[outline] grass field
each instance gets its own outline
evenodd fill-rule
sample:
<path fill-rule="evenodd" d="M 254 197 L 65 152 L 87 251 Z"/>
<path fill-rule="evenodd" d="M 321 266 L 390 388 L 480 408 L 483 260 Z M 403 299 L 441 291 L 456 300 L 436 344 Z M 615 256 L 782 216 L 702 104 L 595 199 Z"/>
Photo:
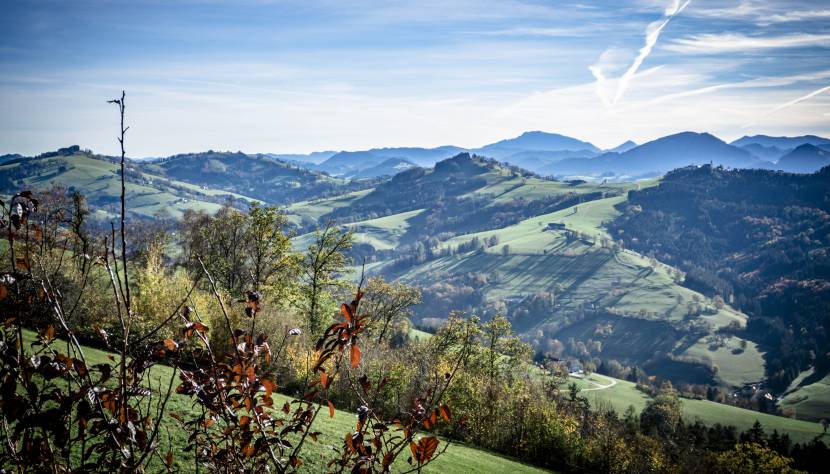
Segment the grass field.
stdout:
<path fill-rule="evenodd" d="M 491 473 L 500 473 L 504 472 L 533 474 L 549 472 L 500 455 L 457 443 L 452 443 L 445 453 L 425 468 L 423 472 L 438 473 L 463 474 L 472 472 Z M 308 441 L 301 454 L 304 464 L 301 468 L 301 472 L 317 473 L 325 471 L 327 463 L 335 454 L 332 449 L 342 447 L 344 434 L 353 430 L 357 417 L 352 413 L 336 409 L 334 418 L 329 418 L 327 410 L 323 410 L 314 424 L 314 430 L 321 432 L 317 442 Z M 169 417 L 162 421 L 162 434 L 159 449 L 163 455 L 169 450 L 173 450 L 175 467 L 185 472 L 193 471 L 193 456 L 183 449 L 186 444 L 186 435 L 173 418 Z M 190 398 L 174 393 L 171 397 L 166 411 L 183 414 L 191 412 L 194 408 Z M 157 366 L 152 369 L 149 379 L 150 387 L 166 386 L 174 372 L 171 368 L 164 366 Z M 84 349 L 88 365 L 110 363 L 107 352 L 91 348 Z M 275 406 L 280 406 L 291 399 L 283 395 L 274 396 Z M 400 470 L 406 470 L 408 466 L 405 454 L 396 465 Z M 27 330 L 26 337 L 34 341 L 35 335 Z M 441 440 L 441 449 L 446 440 Z"/>
<path fill-rule="evenodd" d="M 775 428 L 780 432 L 786 432 L 795 442 L 804 442 L 822 434 L 823 429 L 819 423 L 793 419 L 762 413 L 704 400 L 681 399 L 684 420 L 689 423 L 697 419 L 710 426 L 716 423 L 735 426 L 741 431 L 751 428 L 756 420 L 762 424 L 766 432 L 771 433 Z M 605 389 L 589 390 L 583 393 L 591 402 L 593 406 L 611 405 L 617 413 L 622 413 L 631 405 L 639 412 L 644 408 L 650 397 L 636 388 L 634 383 L 597 374 L 592 374 L 585 380 L 572 378 L 569 382 L 574 382 L 582 389 L 595 389 L 599 386 L 606 386 L 615 381 L 613 385 Z"/>
<path fill-rule="evenodd" d="M 764 371 L 762 355 L 754 342 L 744 340 L 736 336 L 710 336 L 701 339 L 685 351 L 684 355 L 690 356 L 701 361 L 707 365 L 713 365 L 718 367 L 717 379 L 724 385 L 735 387 L 739 387 L 749 382 L 761 381 L 764 376 Z M 741 347 L 742 340 L 746 345 L 745 349 Z"/>
<path fill-rule="evenodd" d="M 823 419 L 830 420 L 830 375 L 818 378 L 811 369 L 802 373 L 798 378 L 794 380 L 782 399 L 779 405 L 782 409 L 793 409 L 797 418 L 806 420 L 819 421 Z"/>
<path fill-rule="evenodd" d="M 401 244 L 401 240 L 411 225 L 411 221 L 425 210 L 421 209 L 375 219 L 367 220 L 352 224 L 347 224 L 346 227 L 354 232 L 354 240 L 355 244 L 365 243 L 371 245 L 377 250 L 385 250 L 397 248 Z"/>
<path fill-rule="evenodd" d="M 373 189 L 367 189 L 340 195 L 332 198 L 326 198 L 300 202 L 289 205 L 284 209 L 289 220 L 295 224 L 299 225 L 304 222 L 311 223 L 317 223 L 321 217 L 329 213 L 338 208 L 347 206 L 356 200 L 370 193 Z"/>

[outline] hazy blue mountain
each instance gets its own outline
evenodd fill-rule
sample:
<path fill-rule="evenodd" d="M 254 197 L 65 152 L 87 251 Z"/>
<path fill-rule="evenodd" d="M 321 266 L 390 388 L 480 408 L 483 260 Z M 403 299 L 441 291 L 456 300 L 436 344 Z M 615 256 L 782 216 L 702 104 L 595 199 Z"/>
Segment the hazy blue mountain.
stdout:
<path fill-rule="evenodd" d="M 467 150 L 456 146 L 447 145 L 434 148 L 408 147 L 378 148 L 374 148 L 367 151 L 375 155 L 390 158 L 401 158 L 422 166 L 432 166 L 437 162 L 454 156 Z"/>
<path fill-rule="evenodd" d="M 344 151 L 334 154 L 327 159 L 309 168 L 327 172 L 333 175 L 347 177 L 370 177 L 386 175 L 393 171 L 395 166 L 402 166 L 401 160 L 412 166 L 432 166 L 437 162 L 456 155 L 465 150 L 454 146 L 443 146 L 435 148 L 403 147 L 387 148 L 374 148 L 369 150 L 348 152 Z M 390 162 L 383 166 L 384 162 L 391 159 L 399 160 L 394 162 Z"/>
<path fill-rule="evenodd" d="M 826 166 L 830 165 L 830 151 L 825 150 L 810 144 L 803 144 L 781 158 L 778 162 L 776 167 L 782 170 L 795 173 L 812 173 Z"/>
<path fill-rule="evenodd" d="M 262 155 L 282 161 L 300 164 L 318 164 L 326 160 L 337 153 L 336 151 L 317 151 L 307 154 L 287 154 L 265 153 Z"/>
<path fill-rule="evenodd" d="M 775 147 L 783 149 L 793 149 L 804 144 L 810 144 L 816 146 L 826 144 L 830 144 L 830 139 L 825 138 L 812 135 L 808 135 L 792 137 L 775 137 L 764 135 L 756 135 L 754 136 L 745 136 L 730 143 L 739 147 L 752 144 L 758 144 L 767 147 Z"/>
<path fill-rule="evenodd" d="M 674 169 L 690 165 L 700 165 L 710 163 L 735 168 L 772 168 L 772 163 L 760 160 L 746 150 L 730 145 L 708 133 L 683 132 L 655 140 L 636 147 L 624 153 L 606 153 L 593 158 L 563 160 L 553 166 L 552 173 L 558 175 L 597 175 L 605 173 L 612 173 L 616 175 L 633 177 L 658 175 Z"/>
<path fill-rule="evenodd" d="M 361 170 L 371 168 L 377 166 L 390 157 L 379 156 L 369 151 L 359 151 L 353 152 L 341 151 L 316 166 L 315 169 L 337 176 L 347 176 L 356 173 Z"/>
<path fill-rule="evenodd" d="M 545 170 L 556 163 L 564 159 L 571 158 L 588 158 L 596 156 L 598 153 L 588 150 L 582 150 L 572 151 L 568 150 L 552 151 L 544 151 L 535 150 L 518 152 L 500 159 L 501 161 L 541 174 L 545 174 Z"/>
<path fill-rule="evenodd" d="M 611 149 L 605 150 L 607 152 L 611 152 L 622 153 L 630 150 L 638 146 L 636 143 L 630 140 L 628 140 L 623 143 Z"/>
<path fill-rule="evenodd" d="M 774 146 L 767 146 L 756 143 L 752 143 L 739 147 L 748 151 L 760 159 L 767 161 L 775 162 L 783 156 L 791 151 L 791 148 L 781 148 Z"/>
<path fill-rule="evenodd" d="M 399 158 L 390 158 L 378 164 L 378 165 L 358 170 L 352 174 L 347 174 L 346 177 L 353 179 L 373 178 L 385 176 L 393 176 L 401 172 L 417 166 L 413 163 L 407 160 Z"/>
<path fill-rule="evenodd" d="M 472 151 L 478 154 L 499 159 L 524 151 L 573 151 L 588 150 L 597 153 L 602 151 L 591 143 L 558 134 L 538 131 L 531 131 L 514 138 L 499 141 L 495 143 L 487 145 Z"/>

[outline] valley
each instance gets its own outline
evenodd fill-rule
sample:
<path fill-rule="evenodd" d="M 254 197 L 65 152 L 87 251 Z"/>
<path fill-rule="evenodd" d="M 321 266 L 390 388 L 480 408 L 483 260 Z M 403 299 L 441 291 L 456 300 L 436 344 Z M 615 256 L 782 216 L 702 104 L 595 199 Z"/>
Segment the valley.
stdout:
<path fill-rule="evenodd" d="M 303 165 L 302 157 L 292 156 L 292 164 L 266 155 L 212 152 L 130 163 L 126 190 L 134 220 L 180 219 L 185 212 L 213 213 L 227 205 L 244 209 L 251 205 L 279 204 L 295 234 L 291 246 L 301 252 L 313 242 L 315 229 L 329 221 L 352 232 L 352 279 L 362 272 L 419 287 L 425 303 L 414 307 L 412 322 L 419 330 L 436 331 L 453 310 L 488 319 L 503 313 L 523 340 L 533 348 L 536 360 L 572 360 L 603 373 L 598 381 L 576 380 L 594 401 L 610 402 L 619 413 L 631 405 L 640 410 L 648 397 L 634 386 L 670 381 L 687 397 L 705 396 L 711 400 L 683 399 L 685 416 L 708 423 L 718 421 L 718 409 L 741 429 L 749 428 L 749 415 L 725 415 L 741 408 L 720 404 L 753 386 L 745 404 L 766 393 L 770 347 L 752 334 L 749 316 L 731 303 L 743 301 L 717 287 L 701 285 L 700 270 L 646 242 L 646 236 L 624 226 L 633 215 L 631 197 L 660 192 L 676 180 L 673 175 L 643 179 L 552 179 L 494 159 L 463 153 L 439 161 L 445 150 L 406 149 L 413 161 L 391 177 L 360 177 L 361 155 L 333 155 L 351 170 L 349 176 L 335 177 Z M 75 147 L 33 158 L 18 157 L 2 160 L 0 172 L 7 194 L 14 185 L 42 189 L 57 185 L 81 191 L 90 202 L 95 220 L 108 221 L 116 214 L 118 166 L 114 160 Z M 814 422 L 826 417 L 829 397 L 825 373 L 806 368 L 785 389 L 774 392 L 781 400 L 766 405 L 805 421 L 803 425 L 756 412 L 765 424 L 792 433 L 794 439 L 804 440 L 818 429 Z M 502 156 L 519 153 L 509 140 L 483 149 Z M 632 144 L 616 153 L 645 153 Z"/>
<path fill-rule="evenodd" d="M 659 184 L 656 180 L 619 184 L 580 183 L 574 184 L 515 176 L 496 164 L 483 173 L 473 171 L 481 185 L 462 194 L 457 198 L 483 200 L 472 212 L 484 214 L 504 203 L 522 201 L 527 205 L 562 196 L 574 196 L 579 203 L 490 230 L 467 229 L 428 247 L 427 236 L 418 234 L 431 209 L 416 209 L 345 224 L 354 234 L 356 245 L 367 246 L 367 272 L 428 289 L 448 281 L 482 275 L 468 297 L 432 306 L 432 313 L 416 309 L 416 323 L 440 324 L 441 312 L 452 307 L 487 317 L 500 312 L 513 315 L 510 321 L 541 354 L 571 341 L 580 357 L 613 359 L 680 382 L 719 384 L 730 390 L 763 379 L 763 359 L 753 343 L 748 343 L 749 350 L 735 354 L 719 347 L 712 350 L 707 342 L 726 327 L 745 327 L 747 316 L 726 305 L 718 309 L 710 299 L 683 286 L 678 270 L 619 246 L 610 237 L 604 225 L 620 215 L 618 208 L 628 190 L 644 189 Z M 286 209 L 295 222 L 307 220 L 306 208 L 318 221 L 328 218 L 317 210 L 326 208 L 333 215 L 349 215 L 350 206 L 360 208 L 370 195 L 359 194 L 349 199 L 294 204 Z M 549 304 L 529 311 L 524 307 L 540 295 L 546 295 Z M 401 186 L 407 188 L 423 186 L 434 178 L 427 174 Z M 295 238 L 296 249 L 307 246 L 312 233 Z M 684 372 L 702 373 L 702 378 L 684 379 L 680 374 Z M 689 304 L 707 309 L 692 315 Z M 387 192 L 385 202 L 396 202 L 397 196 Z M 475 241 L 482 243 L 468 250 L 463 247 Z M 678 365 L 667 370 L 665 360 Z M 743 340 L 734 335 L 733 345 Z M 408 252 L 422 253 L 408 258 Z"/>

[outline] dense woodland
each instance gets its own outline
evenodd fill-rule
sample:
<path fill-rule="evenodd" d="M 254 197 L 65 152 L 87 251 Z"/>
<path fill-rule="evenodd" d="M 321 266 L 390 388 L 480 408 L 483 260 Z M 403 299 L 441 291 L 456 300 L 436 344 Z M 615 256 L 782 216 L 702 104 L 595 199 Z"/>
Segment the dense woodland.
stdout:
<path fill-rule="evenodd" d="M 830 254 L 830 167 L 817 173 L 802 175 L 762 170 L 729 170 L 716 167 L 704 166 L 680 169 L 667 174 L 658 187 L 630 192 L 624 215 L 611 224 L 611 229 L 627 246 L 679 267 L 686 272 L 686 285 L 732 303 L 750 315 L 746 332 L 754 340 L 760 341 L 768 351 L 765 367 L 771 387 L 782 391 L 802 371 L 815 366 L 817 378 L 822 378 L 830 369 Z"/>

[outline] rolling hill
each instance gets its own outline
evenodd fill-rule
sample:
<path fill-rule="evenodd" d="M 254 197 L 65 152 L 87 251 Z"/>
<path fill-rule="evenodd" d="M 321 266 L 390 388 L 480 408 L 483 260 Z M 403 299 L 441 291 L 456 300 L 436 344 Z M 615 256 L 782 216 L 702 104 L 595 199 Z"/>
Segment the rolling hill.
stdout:
<path fill-rule="evenodd" d="M 388 179 L 357 182 L 331 177 L 265 156 L 239 153 L 210 152 L 169 157 L 151 162 L 130 162 L 128 176 L 128 197 L 137 216 L 151 218 L 163 208 L 176 217 L 187 209 L 215 210 L 229 198 L 240 204 L 257 200 L 284 205 L 290 221 L 302 234 L 294 240 L 298 249 L 304 247 L 314 226 L 331 218 L 355 232 L 354 256 L 367 261 L 367 272 L 416 284 L 423 289 L 425 303 L 416 309 L 415 322 L 428 328 L 456 308 L 488 317 L 502 312 L 538 351 L 596 361 L 616 361 L 677 383 L 716 385 L 728 391 L 762 379 L 775 349 L 754 324 L 745 313 L 755 311 L 744 300 L 721 293 L 729 304 L 721 304 L 696 269 L 686 267 L 665 241 L 654 243 L 635 231 L 620 235 L 621 223 L 630 218 L 637 198 L 659 190 L 663 207 L 689 202 L 674 173 L 664 179 L 625 183 L 547 180 L 523 169 L 463 152 L 430 168 L 410 167 Z M 114 159 L 72 147 L 34 157 L 10 156 L 0 167 L 0 192 L 9 193 L 25 187 L 46 187 L 56 184 L 82 189 L 103 214 L 115 210 L 118 193 L 118 164 Z M 680 134 L 607 156 L 645 167 L 663 163 L 657 158 L 684 146 L 727 157 L 733 163 L 758 163 L 751 154 L 704 134 Z M 813 416 L 826 406 L 825 372 L 817 371 L 789 387 L 781 403 Z M 808 178 L 814 185 L 791 183 L 784 188 L 771 188 L 766 194 L 784 199 L 795 185 L 805 197 L 789 203 L 789 213 L 806 212 L 804 219 L 814 219 L 813 210 L 799 211 L 826 188 L 826 173 Z M 721 192 L 727 180 L 703 166 L 691 183 L 695 193 Z M 750 182 L 774 184 L 785 174 L 761 170 L 748 173 L 732 185 L 739 191 Z M 410 162 L 385 158 L 376 165 L 395 166 Z M 695 237 L 696 233 L 668 226 L 669 231 Z M 821 240 L 817 233 L 805 227 L 809 239 Z M 794 375 L 810 369 L 808 365 L 798 365 Z M 739 202 L 748 198 L 740 194 L 727 198 Z M 699 156 L 689 151 L 676 160 Z M 822 272 L 820 264 L 804 267 Z M 751 250 L 763 256 L 763 247 Z"/>
<path fill-rule="evenodd" d="M 348 181 L 331 177 L 261 155 L 208 151 L 210 152 L 179 155 L 149 161 L 129 160 L 127 167 L 127 189 L 131 212 L 137 217 L 152 218 L 160 211 L 178 219 L 186 209 L 214 212 L 227 202 L 243 207 L 252 202 L 263 202 L 284 204 L 305 199 L 338 194 L 363 189 L 371 185 L 372 181 Z M 86 196 L 89 204 L 104 218 L 115 211 L 120 193 L 120 167 L 118 158 L 98 154 L 73 146 L 31 157 L 7 155 L 8 159 L 0 164 L 0 194 L 10 195 L 22 189 L 44 189 L 56 185 L 79 190 Z"/>
<path fill-rule="evenodd" d="M 149 163 L 140 163 L 141 170 L 198 185 L 246 195 L 271 203 L 286 203 L 321 196 L 336 194 L 365 187 L 365 185 L 331 177 L 324 174 L 262 155 L 251 155 L 240 152 L 209 152 L 176 155 Z"/>
<path fill-rule="evenodd" d="M 789 399 L 784 404 L 797 404 L 799 390 L 810 392 L 809 381 L 819 382 L 830 372 L 830 344 L 825 328 L 829 325 L 830 275 L 828 228 L 830 208 L 830 167 L 813 174 L 794 174 L 763 170 L 729 170 L 706 166 L 677 170 L 665 176 L 659 186 L 630 193 L 623 215 L 612 223 L 611 231 L 634 249 L 651 253 L 662 261 L 677 265 L 687 273 L 687 285 L 709 295 L 718 295 L 750 314 L 746 330 L 737 334 L 750 338 L 766 349 L 765 374 L 769 385 L 778 393 L 788 393 Z M 814 371 L 805 385 L 803 375 L 809 370 Z"/>
<path fill-rule="evenodd" d="M 757 419 L 768 432 L 776 430 L 780 433 L 787 433 L 794 442 L 806 442 L 822 434 L 822 428 L 820 424 L 757 412 L 704 400 L 690 399 L 681 399 L 683 420 L 690 423 L 698 420 L 707 425 L 724 424 L 735 426 L 740 430 L 749 430 Z M 609 405 L 622 414 L 630 405 L 640 412 L 651 397 L 638 389 L 634 383 L 603 375 L 592 374 L 587 376 L 571 377 L 568 383 L 575 383 L 595 406 Z"/>
<path fill-rule="evenodd" d="M 439 163 L 431 170 L 417 168 L 403 173 L 365 193 L 292 205 L 287 210 L 295 222 L 312 223 L 334 218 L 355 232 L 356 256 L 367 261 L 367 271 L 420 286 L 424 291 L 425 304 L 416 309 L 416 322 L 427 326 L 443 317 L 452 308 L 489 316 L 499 312 L 509 315 L 515 327 L 540 351 L 573 341 L 567 352 L 580 357 L 614 359 L 680 382 L 712 383 L 734 388 L 763 377 L 762 353 L 751 341 L 740 355 L 706 344 L 707 339 L 725 327 L 744 327 L 747 316 L 727 306 L 718 309 L 710 299 L 681 285 L 683 277 L 675 269 L 616 245 L 604 226 L 622 213 L 617 208 L 626 201 L 626 192 L 653 186 L 656 182 L 609 184 L 552 181 L 479 157 L 463 154 Z M 295 238 L 296 248 L 306 247 L 310 233 Z"/>
<path fill-rule="evenodd" d="M 46 189 L 56 185 L 81 191 L 99 218 L 109 218 L 117 212 L 120 190 L 120 166 L 115 158 L 94 154 L 75 146 L 33 157 L 19 157 L 0 164 L 0 194 L 10 195 L 23 189 Z M 152 173 L 131 162 L 127 169 L 127 196 L 131 204 L 130 209 L 134 216 L 144 218 L 153 218 L 160 212 L 165 212 L 176 219 L 187 209 L 215 212 L 225 202 L 230 201 L 242 204 L 255 201 L 253 198 L 227 191 L 201 187 L 182 181 Z"/>

